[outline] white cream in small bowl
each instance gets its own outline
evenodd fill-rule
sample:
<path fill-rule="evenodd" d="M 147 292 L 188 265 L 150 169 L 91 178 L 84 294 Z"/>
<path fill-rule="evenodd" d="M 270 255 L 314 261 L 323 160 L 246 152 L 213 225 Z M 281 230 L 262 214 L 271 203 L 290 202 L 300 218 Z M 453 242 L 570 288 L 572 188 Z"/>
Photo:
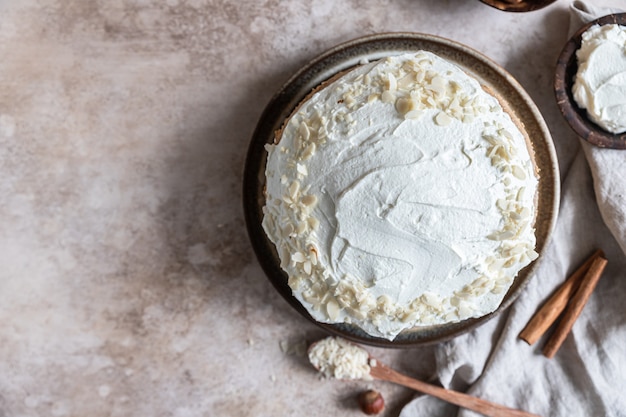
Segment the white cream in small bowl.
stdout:
<path fill-rule="evenodd" d="M 615 24 L 607 24 L 605 25 L 593 25 L 583 33 L 581 46 L 576 55 L 578 63 L 578 69 L 572 89 L 573 96 L 579 107 L 586 110 L 589 119 L 606 131 L 615 134 L 626 132 L 626 26 Z"/>

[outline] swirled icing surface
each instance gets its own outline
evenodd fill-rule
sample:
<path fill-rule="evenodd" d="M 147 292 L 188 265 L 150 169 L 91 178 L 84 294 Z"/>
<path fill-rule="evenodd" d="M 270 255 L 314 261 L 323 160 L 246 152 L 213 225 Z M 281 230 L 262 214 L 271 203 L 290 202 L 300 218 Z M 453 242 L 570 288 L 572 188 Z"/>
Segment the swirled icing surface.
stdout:
<path fill-rule="evenodd" d="M 446 323 L 485 315 L 497 309 L 518 271 L 536 258 L 533 222 L 537 181 L 523 135 L 493 96 L 486 93 L 476 81 L 450 62 L 424 51 L 392 57 L 357 67 L 314 93 L 293 113 L 273 144 L 267 146 L 266 187 L 263 227 L 276 248 L 294 295 L 317 321 L 329 323 L 352 322 L 371 335 L 391 339 L 404 329 Z"/>
<path fill-rule="evenodd" d="M 605 130 L 616 134 L 626 132 L 626 27 L 615 24 L 608 25 L 594 25 L 582 34 L 581 48 L 576 53 L 578 64 L 578 69 L 572 90 L 575 100 L 580 107 L 586 110 L 590 119 Z"/>

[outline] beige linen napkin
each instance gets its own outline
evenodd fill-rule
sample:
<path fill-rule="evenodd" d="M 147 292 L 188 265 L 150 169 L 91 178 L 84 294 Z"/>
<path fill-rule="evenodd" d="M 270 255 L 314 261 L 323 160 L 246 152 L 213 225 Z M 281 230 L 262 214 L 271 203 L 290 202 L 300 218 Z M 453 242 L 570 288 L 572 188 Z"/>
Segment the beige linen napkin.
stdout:
<path fill-rule="evenodd" d="M 626 150 L 605 149 L 596 147 L 585 142 L 583 148 L 591 169 L 594 182 L 596 196 L 599 208 L 603 218 L 624 252 L 626 252 Z M 577 0 L 570 5 L 570 19 L 569 32 L 570 36 L 585 24 L 599 17 L 609 14 L 623 12 L 623 10 L 599 7 L 587 2 Z"/>
<path fill-rule="evenodd" d="M 626 235 L 626 151 L 597 148 L 581 140 L 581 149 L 563 179 L 561 208 L 552 241 L 539 261 L 535 272 L 524 292 L 509 310 L 475 330 L 436 347 L 437 371 L 434 379 L 436 383 L 512 407 L 523 409 L 545 417 L 581 417 L 626 416 Z M 604 250 L 609 263 L 599 283 L 562 347 L 553 359 L 547 359 L 540 353 L 548 334 L 530 347 L 517 336 L 540 305 L 596 247 Z M 475 416 L 479 415 L 426 396 L 418 396 L 401 411 L 400 417 L 430 417 Z M 572 31 L 578 29 L 582 23 L 614 11 L 600 8 L 581 1 L 576 1 L 571 5 Z M 563 140 L 576 140 L 574 132 L 571 137 L 554 139 Z"/>

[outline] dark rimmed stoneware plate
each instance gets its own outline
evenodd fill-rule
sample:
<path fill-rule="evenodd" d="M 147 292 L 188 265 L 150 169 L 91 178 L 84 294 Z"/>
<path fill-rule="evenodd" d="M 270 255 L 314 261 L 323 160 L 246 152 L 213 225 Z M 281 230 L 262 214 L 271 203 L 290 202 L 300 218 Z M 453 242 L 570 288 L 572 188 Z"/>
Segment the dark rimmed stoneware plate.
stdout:
<path fill-rule="evenodd" d="M 541 9 L 555 2 L 557 0 L 524 0 L 518 1 L 496 0 L 479 0 L 482 2 L 490 6 L 503 11 L 512 12 L 528 12 Z"/>
<path fill-rule="evenodd" d="M 581 48 L 582 35 L 587 29 L 596 24 L 600 25 L 615 24 L 626 25 L 626 13 L 618 13 L 605 16 L 590 22 L 579 29 L 565 45 L 557 61 L 554 83 L 556 101 L 561 112 L 573 130 L 585 140 L 597 146 L 618 149 L 626 149 L 626 133 L 618 134 L 612 134 L 604 130 L 587 118 L 586 110 L 579 108 L 573 97 L 572 90 L 575 76 L 578 70 L 576 51 Z"/>
<path fill-rule="evenodd" d="M 556 156 L 550 134 L 540 113 L 528 95 L 514 79 L 499 66 L 470 48 L 446 39 L 429 35 L 410 33 L 388 33 L 374 35 L 358 39 L 339 45 L 311 61 L 287 81 L 269 102 L 258 123 L 249 147 L 244 172 L 243 199 L 247 227 L 250 239 L 258 259 L 265 273 L 275 287 L 291 306 L 305 317 L 331 333 L 359 343 L 384 347 L 413 347 L 443 341 L 469 331 L 510 306 L 524 288 L 535 264 L 530 265 L 519 273 L 499 308 L 493 313 L 482 317 L 451 324 L 414 329 L 400 333 L 393 341 L 370 336 L 355 326 L 344 324 L 323 324 L 314 320 L 292 294 L 287 284 L 287 276 L 280 268 L 274 245 L 267 238 L 261 225 L 263 216 L 266 154 L 264 145 L 273 141 L 274 135 L 298 103 L 313 89 L 335 74 L 355 66 L 365 60 L 371 61 L 392 55 L 421 50 L 430 51 L 454 63 L 479 80 L 483 86 L 492 91 L 524 126 L 526 139 L 534 159 L 535 166 L 540 175 L 538 195 L 538 214 L 535 220 L 537 235 L 537 251 L 541 254 L 548 241 L 557 215 L 560 189 Z"/>

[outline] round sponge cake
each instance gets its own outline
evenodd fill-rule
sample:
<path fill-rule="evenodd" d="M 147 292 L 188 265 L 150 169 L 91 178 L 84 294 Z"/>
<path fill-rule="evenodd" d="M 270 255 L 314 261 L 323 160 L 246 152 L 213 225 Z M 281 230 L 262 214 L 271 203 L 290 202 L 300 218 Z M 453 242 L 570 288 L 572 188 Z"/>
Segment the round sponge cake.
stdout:
<path fill-rule="evenodd" d="M 293 294 L 317 321 L 328 323 L 353 323 L 372 336 L 393 340 L 402 330 L 448 323 L 485 315 L 497 309 L 517 273 L 536 258 L 534 225 L 537 178 L 522 132 L 500 104 L 474 79 L 455 65 L 431 53 L 422 51 L 390 57 L 354 68 L 321 86 L 301 103 L 279 131 L 274 144 L 267 146 L 266 187 L 263 228 L 276 248 Z"/>

